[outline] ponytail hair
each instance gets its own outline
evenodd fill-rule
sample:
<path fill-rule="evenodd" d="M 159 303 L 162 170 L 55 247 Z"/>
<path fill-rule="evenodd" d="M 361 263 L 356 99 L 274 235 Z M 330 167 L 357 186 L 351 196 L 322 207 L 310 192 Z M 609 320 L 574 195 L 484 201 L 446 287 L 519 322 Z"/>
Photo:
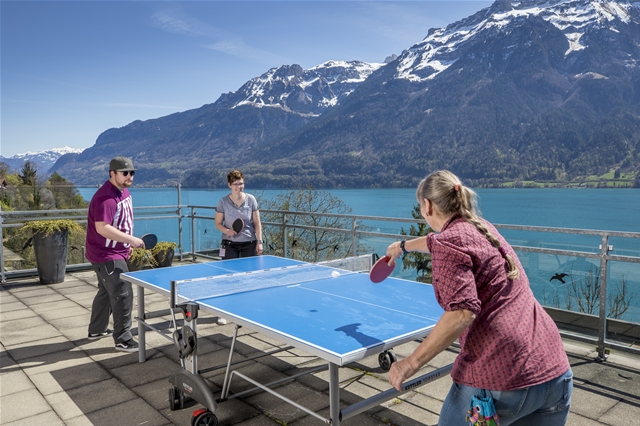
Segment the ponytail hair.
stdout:
<path fill-rule="evenodd" d="M 449 171 L 445 170 L 441 170 L 431 174 L 421 181 L 415 194 L 420 205 L 425 198 L 429 200 L 446 216 L 457 214 L 475 226 L 500 253 L 507 262 L 508 266 L 507 278 L 511 279 L 516 279 L 520 276 L 520 272 L 514 260 L 501 245 L 499 240 L 494 236 L 480 219 L 477 204 L 477 194 L 471 189 L 463 185 L 458 177 Z"/>

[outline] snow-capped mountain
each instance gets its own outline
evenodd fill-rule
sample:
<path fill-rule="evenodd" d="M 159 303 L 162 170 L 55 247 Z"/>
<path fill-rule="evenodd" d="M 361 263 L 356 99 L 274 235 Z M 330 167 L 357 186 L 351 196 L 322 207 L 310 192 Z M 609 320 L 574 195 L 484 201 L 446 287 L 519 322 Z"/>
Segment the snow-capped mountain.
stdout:
<path fill-rule="evenodd" d="M 490 185 L 506 181 L 578 179 L 591 174 L 602 174 L 614 169 L 637 174 L 640 167 L 640 3 L 627 1 L 579 0 L 498 0 L 489 7 L 444 28 L 427 30 L 424 40 L 385 60 L 386 65 L 331 61 L 306 70 L 295 64 L 272 69 L 244 84 L 238 91 L 224 94 L 215 102 L 196 109 L 145 121 L 135 121 L 126 126 L 102 132 L 94 146 L 73 157 L 65 155 L 52 169 L 77 184 L 92 184 L 104 172 L 108 159 L 115 152 L 132 157 L 140 171 L 137 182 L 163 183 L 178 181 L 194 187 L 226 186 L 225 173 L 232 167 L 240 168 L 253 185 L 267 187 L 343 187 L 408 186 L 430 171 L 448 168 L 471 184 Z"/>
<path fill-rule="evenodd" d="M 385 64 L 356 61 L 329 61 L 306 70 L 296 64 L 283 66 L 271 69 L 265 73 L 248 81 L 238 91 L 224 95 L 219 100 L 231 104 L 231 108 L 247 105 L 258 107 L 268 107 L 281 108 L 287 111 L 314 116 L 319 115 L 328 109 L 337 105 L 371 74 Z"/>
<path fill-rule="evenodd" d="M 80 153 L 84 150 L 66 146 L 59 148 L 55 148 L 48 150 L 37 152 L 31 152 L 29 151 L 21 154 L 17 154 L 11 157 L 6 157 L 0 156 L 0 162 L 3 162 L 9 165 L 11 171 L 19 171 L 27 160 L 36 164 L 39 172 L 46 174 L 49 169 L 61 156 L 71 153 Z"/>
<path fill-rule="evenodd" d="M 432 29 L 424 40 L 403 52 L 398 60 L 396 77 L 413 81 L 422 81 L 434 78 L 447 69 L 466 53 L 464 47 L 478 39 L 485 39 L 488 34 L 507 36 L 522 22 L 538 17 L 554 26 L 566 37 L 568 47 L 564 53 L 565 57 L 586 48 L 589 43 L 588 36 L 584 37 L 588 32 L 603 28 L 616 32 L 618 24 L 628 25 L 632 21 L 637 21 L 640 6 L 640 2 L 565 0 L 526 0 L 516 1 L 498 0 L 490 7 L 462 20 L 440 29 Z M 506 58 L 513 52 L 527 48 L 526 44 L 513 44 L 501 52 Z M 626 59 L 630 66 L 635 66 L 637 58 L 630 57 Z"/>

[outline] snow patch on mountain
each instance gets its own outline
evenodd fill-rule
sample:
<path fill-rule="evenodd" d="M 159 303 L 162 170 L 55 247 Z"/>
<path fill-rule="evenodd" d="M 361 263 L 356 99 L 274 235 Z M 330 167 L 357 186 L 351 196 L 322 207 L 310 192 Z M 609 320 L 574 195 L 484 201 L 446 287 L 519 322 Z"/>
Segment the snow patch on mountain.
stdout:
<path fill-rule="evenodd" d="M 355 61 L 329 61 L 303 71 L 299 65 L 287 65 L 271 69 L 260 76 L 252 79 L 240 88 L 237 92 L 228 95 L 234 100 L 231 109 L 246 105 L 257 107 L 274 107 L 297 113 L 316 116 L 328 109 L 338 104 L 345 98 L 372 73 L 386 64 Z"/>
<path fill-rule="evenodd" d="M 48 150 L 36 152 L 28 151 L 24 153 L 15 155 L 11 157 L 6 157 L 0 156 L 0 161 L 9 165 L 11 171 L 19 171 L 27 160 L 36 164 L 39 171 L 42 172 L 47 172 L 62 155 L 73 153 L 81 153 L 84 149 L 77 149 L 66 146 L 59 148 L 55 148 Z"/>
<path fill-rule="evenodd" d="M 612 21 L 618 20 L 625 25 L 632 21 L 631 10 L 640 8 L 640 2 L 626 2 L 591 0 L 524 1 L 497 1 L 490 7 L 484 9 L 472 16 L 443 28 L 430 30 L 429 35 L 421 42 L 404 51 L 399 57 L 396 78 L 419 82 L 435 78 L 457 60 L 456 51 L 460 46 L 487 30 L 501 31 L 517 20 L 538 16 L 550 23 L 563 32 L 569 44 L 569 48 L 565 55 L 587 48 L 580 40 L 588 29 L 610 26 Z"/>

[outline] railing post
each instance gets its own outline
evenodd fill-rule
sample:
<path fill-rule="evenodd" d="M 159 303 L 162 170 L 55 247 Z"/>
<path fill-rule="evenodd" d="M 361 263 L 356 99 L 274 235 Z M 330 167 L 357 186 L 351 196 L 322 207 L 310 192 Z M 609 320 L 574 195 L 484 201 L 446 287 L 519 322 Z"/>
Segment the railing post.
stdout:
<path fill-rule="evenodd" d="M 357 220 L 354 218 L 352 218 L 352 256 L 357 256 Z"/>
<path fill-rule="evenodd" d="M 0 241 L 2 245 L 0 248 L 0 281 L 1 283 L 5 283 L 6 281 L 4 263 L 4 247 L 3 240 L 4 236 L 3 217 L 2 206 L 0 205 Z"/>
<path fill-rule="evenodd" d="M 600 303 L 598 339 L 598 355 L 596 359 L 599 361 L 605 361 L 607 357 L 605 350 L 605 343 L 607 331 L 607 275 L 608 261 L 607 257 L 609 248 L 608 243 L 608 235 L 602 235 L 600 259 Z"/>
<path fill-rule="evenodd" d="M 195 212 L 194 207 L 191 207 L 191 243 L 192 261 L 195 262 L 196 260 L 195 239 Z"/>
<path fill-rule="evenodd" d="M 287 240 L 286 225 L 287 221 L 285 212 L 282 215 L 282 231 L 283 251 L 283 257 L 285 258 L 289 257 L 287 255 Z"/>
<path fill-rule="evenodd" d="M 178 228 L 179 236 L 178 234 L 179 243 L 178 243 L 180 254 L 180 261 L 184 260 L 183 259 L 183 246 L 182 231 L 183 227 L 182 220 L 182 214 L 181 191 L 181 185 L 179 182 L 177 185 L 177 193 L 178 211 L 177 209 L 178 217 Z"/>

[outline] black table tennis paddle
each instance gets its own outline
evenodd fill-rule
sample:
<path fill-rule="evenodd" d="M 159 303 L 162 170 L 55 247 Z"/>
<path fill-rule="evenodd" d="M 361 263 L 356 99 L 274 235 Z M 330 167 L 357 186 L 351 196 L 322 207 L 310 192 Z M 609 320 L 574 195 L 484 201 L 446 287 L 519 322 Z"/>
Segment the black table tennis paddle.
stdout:
<path fill-rule="evenodd" d="M 142 241 L 143 240 L 145 247 L 145 249 L 150 250 L 156 246 L 158 240 L 156 235 L 154 234 L 146 234 L 141 237 Z"/>
<path fill-rule="evenodd" d="M 237 233 L 239 233 L 243 230 L 244 226 L 244 221 L 241 219 L 239 218 L 235 220 L 232 225 L 232 229 Z"/>

